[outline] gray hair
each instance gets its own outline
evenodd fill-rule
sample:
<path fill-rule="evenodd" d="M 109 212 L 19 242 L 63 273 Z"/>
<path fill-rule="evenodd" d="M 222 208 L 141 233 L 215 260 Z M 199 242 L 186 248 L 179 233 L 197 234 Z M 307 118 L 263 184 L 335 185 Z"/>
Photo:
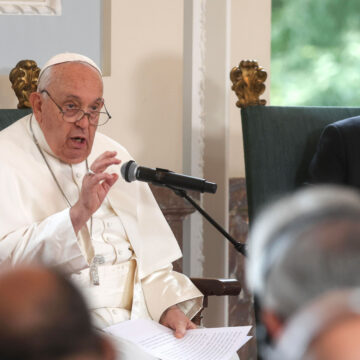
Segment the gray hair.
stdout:
<path fill-rule="evenodd" d="M 53 72 L 52 70 L 53 66 L 51 66 L 44 70 L 44 71 L 38 81 L 37 87 L 37 91 L 40 92 L 43 90 L 48 88 L 52 80 L 52 76 Z"/>
<path fill-rule="evenodd" d="M 247 264 L 247 282 L 253 293 L 258 297 L 261 307 L 271 310 L 278 316 L 285 320 L 306 303 L 320 294 L 331 289 L 356 286 L 360 286 L 359 270 L 360 266 L 360 195 L 357 191 L 337 186 L 314 186 L 304 189 L 284 198 L 266 209 L 255 222 L 249 237 L 249 256 Z"/>

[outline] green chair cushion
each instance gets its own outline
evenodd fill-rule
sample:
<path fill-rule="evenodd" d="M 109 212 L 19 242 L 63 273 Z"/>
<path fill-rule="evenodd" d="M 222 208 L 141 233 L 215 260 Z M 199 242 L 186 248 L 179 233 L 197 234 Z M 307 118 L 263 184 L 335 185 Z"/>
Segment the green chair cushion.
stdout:
<path fill-rule="evenodd" d="M 0 109 L 0 131 L 10 125 L 17 120 L 25 116 L 30 113 L 31 113 L 32 109 Z"/>

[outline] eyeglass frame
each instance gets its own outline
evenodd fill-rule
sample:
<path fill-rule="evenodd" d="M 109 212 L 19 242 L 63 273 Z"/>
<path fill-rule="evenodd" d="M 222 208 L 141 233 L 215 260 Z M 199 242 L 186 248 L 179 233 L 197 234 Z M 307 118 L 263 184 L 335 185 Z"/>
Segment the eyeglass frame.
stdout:
<path fill-rule="evenodd" d="M 59 106 L 50 94 L 46 89 L 40 90 L 40 94 L 45 93 L 46 93 L 53 102 L 57 107 L 62 115 L 64 121 L 68 123 L 75 123 L 81 120 L 84 116 L 88 117 L 89 124 L 93 125 L 94 126 L 101 126 L 106 124 L 112 117 L 108 111 L 105 105 L 105 103 L 103 100 L 103 104 L 105 111 L 106 112 L 100 111 L 93 111 L 93 113 L 97 113 L 100 118 L 101 113 L 102 114 L 106 114 L 109 118 L 102 124 L 94 124 L 91 119 L 91 112 L 86 112 L 82 109 L 81 108 L 77 108 L 75 109 L 79 111 L 77 112 L 82 112 L 83 114 L 79 119 L 72 121 L 68 121 L 64 119 L 65 115 L 65 112 L 60 105 Z"/>

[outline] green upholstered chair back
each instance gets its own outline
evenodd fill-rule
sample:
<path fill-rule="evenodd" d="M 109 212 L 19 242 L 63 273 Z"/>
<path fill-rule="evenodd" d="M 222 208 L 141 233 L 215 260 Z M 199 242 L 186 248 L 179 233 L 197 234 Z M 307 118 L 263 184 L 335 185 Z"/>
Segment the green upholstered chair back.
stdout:
<path fill-rule="evenodd" d="M 243 108 L 241 112 L 244 146 L 246 180 L 249 214 L 249 219 L 251 223 L 262 207 L 278 197 L 294 190 L 306 182 L 309 164 L 315 152 L 320 135 L 324 127 L 328 124 L 349 117 L 360 115 L 360 108 L 330 107 L 282 107 L 257 105 Z"/>
<path fill-rule="evenodd" d="M 21 118 L 30 113 L 31 113 L 32 109 L 26 108 L 28 109 L 0 109 L 0 131 L 4 129 L 10 125 L 17 120 Z"/>

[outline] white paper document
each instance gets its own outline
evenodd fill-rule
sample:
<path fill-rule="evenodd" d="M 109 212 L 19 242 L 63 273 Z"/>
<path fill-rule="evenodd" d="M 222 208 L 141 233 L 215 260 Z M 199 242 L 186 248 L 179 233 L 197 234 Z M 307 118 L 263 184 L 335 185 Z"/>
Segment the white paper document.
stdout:
<path fill-rule="evenodd" d="M 219 328 L 207 328 L 191 330 L 187 330 L 186 335 L 181 339 L 175 338 L 172 330 L 151 320 L 143 319 L 126 321 L 106 328 L 105 331 L 116 337 L 120 337 L 131 341 L 152 355 L 163 360 L 228 360 L 242 346 L 252 337 L 247 335 L 252 326 L 227 327 Z"/>

